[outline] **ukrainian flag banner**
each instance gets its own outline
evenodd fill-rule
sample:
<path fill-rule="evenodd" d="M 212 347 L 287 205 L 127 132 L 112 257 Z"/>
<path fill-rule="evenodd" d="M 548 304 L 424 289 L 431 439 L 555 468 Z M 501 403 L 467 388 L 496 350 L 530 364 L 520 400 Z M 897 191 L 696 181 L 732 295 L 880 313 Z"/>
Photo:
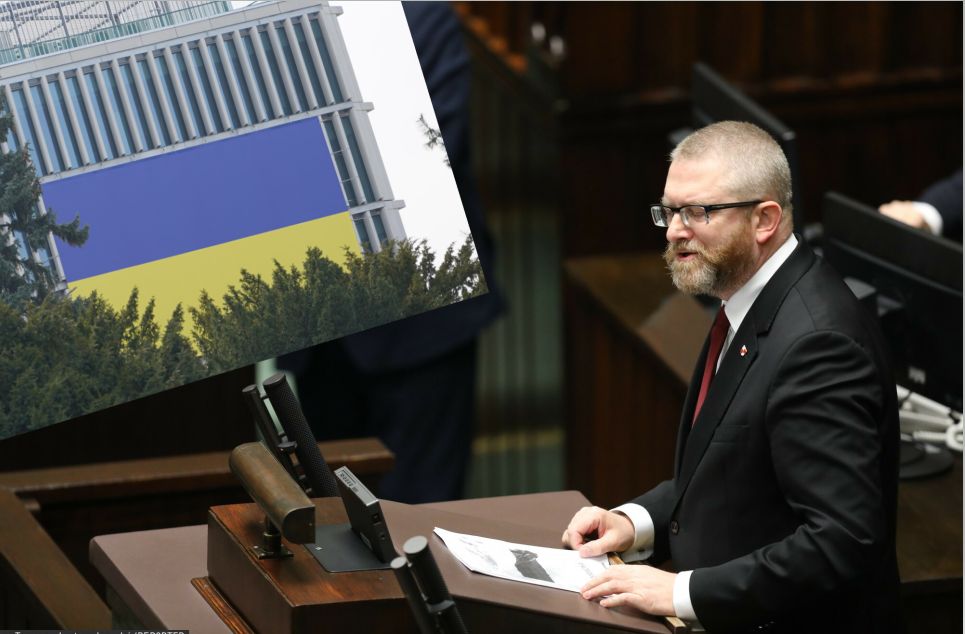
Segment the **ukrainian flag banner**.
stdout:
<path fill-rule="evenodd" d="M 276 259 L 283 267 L 302 263 L 307 248 L 316 247 L 336 263 L 343 260 L 345 246 L 358 253 L 359 246 L 339 179 L 318 118 L 310 118 L 135 160 L 107 168 L 46 181 L 41 185 L 45 203 L 65 219 L 78 215 L 90 229 L 88 242 L 80 248 L 57 244 L 68 287 L 79 297 L 95 291 L 120 311 L 136 285 L 144 302 L 153 296 L 159 321 L 164 322 L 179 302 L 186 308 L 197 305 L 202 289 L 217 300 L 240 279 L 241 269 L 269 278 Z"/>

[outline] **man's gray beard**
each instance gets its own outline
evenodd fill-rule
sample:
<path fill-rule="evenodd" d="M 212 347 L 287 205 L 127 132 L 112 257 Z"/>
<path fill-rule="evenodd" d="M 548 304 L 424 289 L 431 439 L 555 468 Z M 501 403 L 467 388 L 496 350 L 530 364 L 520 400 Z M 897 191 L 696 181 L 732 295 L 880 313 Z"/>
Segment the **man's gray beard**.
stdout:
<path fill-rule="evenodd" d="M 683 249 L 692 251 L 696 254 L 691 262 L 679 262 L 675 256 L 677 251 L 672 243 L 667 245 L 664 254 L 664 258 L 670 272 L 673 284 L 682 292 L 692 295 L 705 295 L 720 297 L 724 291 L 734 291 L 749 279 L 752 265 L 748 252 L 748 239 L 742 239 L 741 234 L 736 234 L 732 239 L 717 249 L 712 251 L 703 248 L 699 250 L 693 248 Z"/>
<path fill-rule="evenodd" d="M 719 271 L 717 267 L 701 259 L 695 258 L 694 262 L 688 263 L 673 261 L 667 264 L 671 274 L 672 282 L 676 288 L 689 295 L 713 295 L 718 288 Z"/>

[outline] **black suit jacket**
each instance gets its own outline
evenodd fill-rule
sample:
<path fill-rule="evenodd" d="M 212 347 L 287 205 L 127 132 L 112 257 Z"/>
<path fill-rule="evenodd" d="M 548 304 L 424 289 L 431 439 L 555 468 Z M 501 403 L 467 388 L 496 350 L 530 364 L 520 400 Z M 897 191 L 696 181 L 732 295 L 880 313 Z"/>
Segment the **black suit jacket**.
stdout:
<path fill-rule="evenodd" d="M 943 222 L 942 235 L 951 239 L 961 242 L 963 234 L 963 171 L 960 169 L 949 177 L 935 183 L 929 187 L 920 195 L 918 199 L 934 206 L 941 216 Z"/>
<path fill-rule="evenodd" d="M 896 507 L 898 426 L 895 387 L 876 325 L 835 272 L 801 242 L 764 288 L 727 348 L 695 426 L 690 425 L 707 350 L 705 345 L 685 403 L 679 434 L 674 478 L 633 501 L 648 509 L 656 527 L 655 560 L 671 558 L 677 570 L 694 570 L 690 583 L 691 600 L 699 620 L 709 632 L 749 630 L 819 632 L 880 632 L 897 630 L 897 570 L 894 545 Z"/>

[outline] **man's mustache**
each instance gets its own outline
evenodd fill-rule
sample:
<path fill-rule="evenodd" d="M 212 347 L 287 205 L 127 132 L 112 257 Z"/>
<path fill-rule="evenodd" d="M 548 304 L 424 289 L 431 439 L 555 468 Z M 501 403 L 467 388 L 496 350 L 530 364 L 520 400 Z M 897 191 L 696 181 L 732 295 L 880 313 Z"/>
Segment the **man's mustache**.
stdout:
<path fill-rule="evenodd" d="M 694 253 L 701 256 L 705 255 L 704 249 L 699 245 L 691 241 L 676 241 L 678 242 L 668 243 L 666 250 L 666 255 L 672 256 L 684 252 Z"/>

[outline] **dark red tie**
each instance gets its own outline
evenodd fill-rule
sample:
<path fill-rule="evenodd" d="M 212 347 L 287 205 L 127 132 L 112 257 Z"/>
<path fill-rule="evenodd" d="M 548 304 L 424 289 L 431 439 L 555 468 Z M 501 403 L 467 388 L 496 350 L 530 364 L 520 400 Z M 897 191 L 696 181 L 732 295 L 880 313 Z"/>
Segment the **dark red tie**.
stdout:
<path fill-rule="evenodd" d="M 717 315 L 710 332 L 710 342 L 699 393 L 692 422 L 696 421 L 716 371 L 717 361 L 720 354 L 729 329 L 729 323 L 722 305 Z"/>

